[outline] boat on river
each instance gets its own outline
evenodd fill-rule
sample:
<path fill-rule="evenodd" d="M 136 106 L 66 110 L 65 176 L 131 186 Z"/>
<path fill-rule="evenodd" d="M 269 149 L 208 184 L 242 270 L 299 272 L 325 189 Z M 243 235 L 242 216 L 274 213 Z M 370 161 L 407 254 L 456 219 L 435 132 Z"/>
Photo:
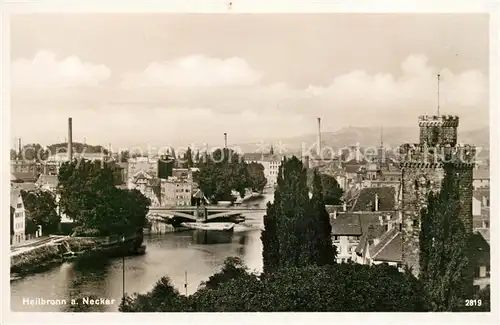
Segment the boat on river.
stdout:
<path fill-rule="evenodd" d="M 180 224 L 182 225 L 180 226 L 186 227 L 185 228 L 198 230 L 215 231 L 224 231 L 229 232 L 234 230 L 234 227 L 235 223 L 229 222 L 212 222 L 208 223 L 194 222 L 185 222 Z"/>

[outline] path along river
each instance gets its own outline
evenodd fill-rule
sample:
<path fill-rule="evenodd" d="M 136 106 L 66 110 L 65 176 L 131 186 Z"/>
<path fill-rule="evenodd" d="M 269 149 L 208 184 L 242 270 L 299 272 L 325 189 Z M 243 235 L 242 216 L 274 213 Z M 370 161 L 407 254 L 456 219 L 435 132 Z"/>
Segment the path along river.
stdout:
<path fill-rule="evenodd" d="M 181 293 L 185 293 L 184 285 L 187 271 L 187 291 L 189 295 L 196 291 L 200 283 L 219 270 L 226 257 L 239 256 L 250 269 L 260 271 L 262 267 L 262 246 L 260 237 L 263 221 L 263 212 L 249 214 L 252 219 L 235 226 L 235 232 L 229 235 L 217 233 L 189 231 L 145 236 L 146 255 L 125 257 L 125 292 L 130 293 L 136 292 L 141 293 L 148 292 L 162 276 L 168 276 Z M 75 311 L 79 310 L 94 311 L 117 311 L 123 290 L 123 266 L 121 258 L 84 262 L 65 263 L 48 271 L 36 274 L 11 282 L 11 311 Z M 98 305 L 72 306 L 69 300 L 83 297 L 115 299 L 115 303 L 108 305 Z M 53 305 L 43 304 L 40 299 L 48 300 L 53 299 L 66 300 L 66 304 Z M 267 194 L 264 198 L 251 203 L 264 207 L 267 201 L 272 198 L 272 194 Z M 29 299 L 34 300 L 36 303 L 28 303 Z"/>

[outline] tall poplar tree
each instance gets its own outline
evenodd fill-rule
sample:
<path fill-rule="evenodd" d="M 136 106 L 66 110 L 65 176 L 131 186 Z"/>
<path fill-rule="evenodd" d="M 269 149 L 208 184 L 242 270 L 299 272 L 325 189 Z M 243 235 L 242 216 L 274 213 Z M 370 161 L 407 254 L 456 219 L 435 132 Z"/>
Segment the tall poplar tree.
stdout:
<path fill-rule="evenodd" d="M 454 169 L 451 165 L 445 165 L 445 174 L 439 194 L 429 194 L 427 208 L 421 213 L 422 228 L 420 239 L 420 277 L 428 293 L 432 310 L 437 311 L 457 311 L 462 309 L 467 298 L 472 296 L 473 272 L 469 249 L 470 235 L 466 230 L 463 222 L 460 217 L 460 209 L 458 192 L 459 188 Z"/>
<path fill-rule="evenodd" d="M 315 248 L 317 252 L 317 257 L 316 264 L 320 265 L 334 264 L 336 260 L 336 249 L 333 245 L 331 236 L 332 230 L 330 222 L 330 218 L 325 206 L 322 181 L 321 175 L 315 170 L 313 180 L 313 185 L 311 203 L 311 207 L 312 211 L 310 219 L 313 223 L 311 226 L 314 231 L 312 239 L 315 243 Z"/>
<path fill-rule="evenodd" d="M 334 263 L 336 254 L 331 241 L 331 227 L 329 221 L 329 216 L 325 208 L 322 192 L 321 179 L 317 173 L 314 178 L 313 196 L 309 200 L 309 192 L 307 184 L 307 172 L 298 158 L 294 157 L 284 160 L 279 171 L 273 204 L 268 204 L 267 212 L 264 218 L 265 229 L 262 234 L 263 250 L 264 272 L 271 272 L 284 267 L 299 267 L 309 265 L 322 265 Z"/>

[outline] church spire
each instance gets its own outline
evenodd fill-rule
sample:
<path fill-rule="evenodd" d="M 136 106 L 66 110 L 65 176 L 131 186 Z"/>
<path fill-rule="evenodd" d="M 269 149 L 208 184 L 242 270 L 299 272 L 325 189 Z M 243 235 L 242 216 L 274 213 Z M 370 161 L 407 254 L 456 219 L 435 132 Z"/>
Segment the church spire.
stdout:
<path fill-rule="evenodd" d="M 381 125 L 380 136 L 380 147 L 382 148 L 384 147 L 383 138 L 383 125 Z"/>
<path fill-rule="evenodd" d="M 270 154 L 273 155 L 274 155 L 274 152 L 273 145 L 271 145 L 270 150 Z"/>

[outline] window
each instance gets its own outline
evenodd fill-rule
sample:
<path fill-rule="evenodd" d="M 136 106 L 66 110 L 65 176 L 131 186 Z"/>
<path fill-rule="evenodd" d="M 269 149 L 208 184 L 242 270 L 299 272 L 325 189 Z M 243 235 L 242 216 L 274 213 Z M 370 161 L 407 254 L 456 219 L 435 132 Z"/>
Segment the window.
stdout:
<path fill-rule="evenodd" d="M 486 266 L 480 266 L 479 271 L 479 277 L 486 277 Z"/>
<path fill-rule="evenodd" d="M 22 203 L 17 203 L 17 208 L 22 208 Z"/>
<path fill-rule="evenodd" d="M 413 222 L 413 227 L 418 227 L 419 224 L 417 219 L 414 219 Z"/>

